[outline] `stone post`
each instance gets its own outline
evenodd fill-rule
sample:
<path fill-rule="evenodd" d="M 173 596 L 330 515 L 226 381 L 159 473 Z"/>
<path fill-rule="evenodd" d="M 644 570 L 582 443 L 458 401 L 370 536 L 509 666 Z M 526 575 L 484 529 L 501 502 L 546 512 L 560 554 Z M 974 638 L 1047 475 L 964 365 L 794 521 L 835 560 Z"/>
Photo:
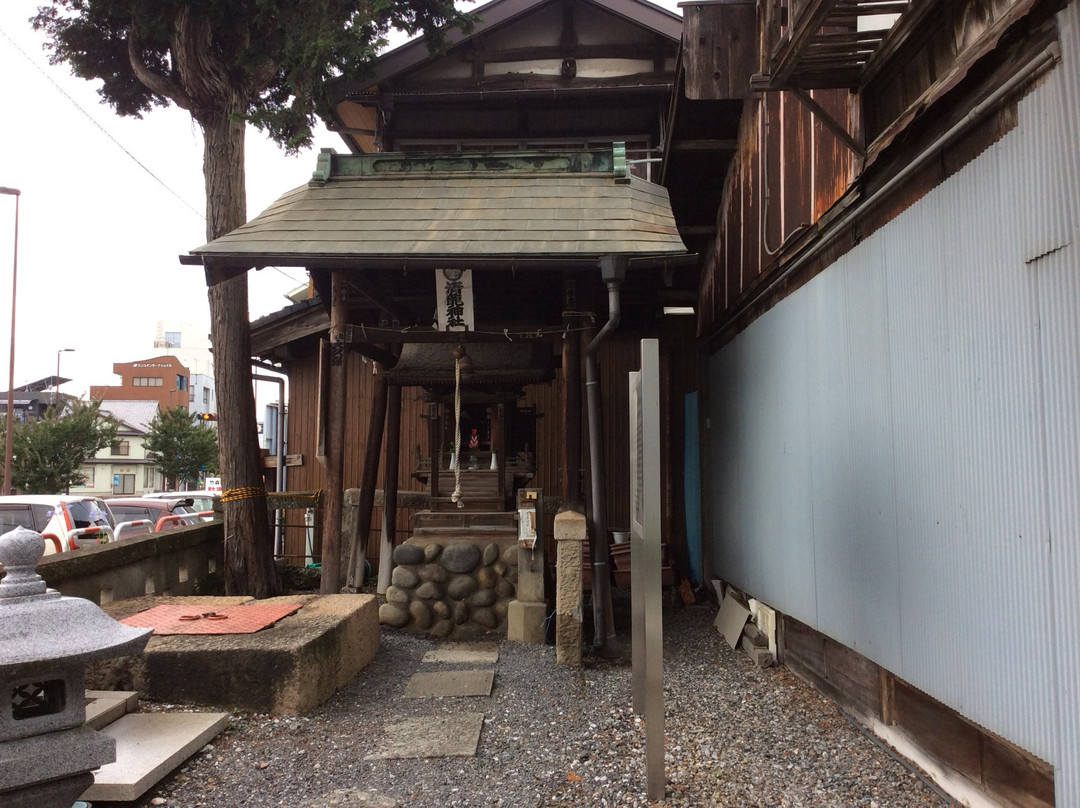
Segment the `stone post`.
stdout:
<path fill-rule="evenodd" d="M 577 511 L 564 511 L 556 515 L 554 522 L 554 536 L 557 549 L 556 572 L 556 662 L 560 664 L 580 666 L 582 662 L 583 560 L 583 545 L 587 536 L 586 517 Z"/>

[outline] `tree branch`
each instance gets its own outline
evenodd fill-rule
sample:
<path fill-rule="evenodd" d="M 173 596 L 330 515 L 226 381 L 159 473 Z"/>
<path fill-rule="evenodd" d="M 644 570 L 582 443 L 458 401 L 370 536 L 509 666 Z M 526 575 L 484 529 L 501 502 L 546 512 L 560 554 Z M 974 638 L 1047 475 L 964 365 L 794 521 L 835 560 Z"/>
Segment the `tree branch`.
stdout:
<path fill-rule="evenodd" d="M 152 92 L 170 99 L 179 107 L 191 111 L 191 100 L 182 87 L 167 77 L 151 70 L 144 64 L 137 50 L 137 44 L 133 37 L 129 35 L 127 43 L 129 62 L 137 79 Z"/>

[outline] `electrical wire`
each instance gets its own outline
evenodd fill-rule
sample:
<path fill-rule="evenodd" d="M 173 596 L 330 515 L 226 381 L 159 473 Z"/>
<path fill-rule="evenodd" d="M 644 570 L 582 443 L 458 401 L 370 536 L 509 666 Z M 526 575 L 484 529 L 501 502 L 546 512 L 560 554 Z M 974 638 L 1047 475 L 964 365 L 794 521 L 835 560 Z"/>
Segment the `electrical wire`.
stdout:
<path fill-rule="evenodd" d="M 192 205 L 143 163 L 114 136 L 107 130 L 39 65 L 27 54 L 5 30 L 0 27 L 0 34 L 73 105 L 77 109 L 98 129 L 145 172 L 185 206 L 205 221 L 205 214 Z"/>

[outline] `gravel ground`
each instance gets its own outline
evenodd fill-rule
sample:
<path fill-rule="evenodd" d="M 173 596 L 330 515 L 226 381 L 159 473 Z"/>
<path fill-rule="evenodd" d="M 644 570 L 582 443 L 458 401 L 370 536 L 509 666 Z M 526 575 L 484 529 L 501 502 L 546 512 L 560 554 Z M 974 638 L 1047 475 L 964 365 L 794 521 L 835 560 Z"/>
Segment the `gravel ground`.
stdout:
<path fill-rule="evenodd" d="M 757 669 L 743 653 L 732 651 L 713 628 L 714 607 L 672 608 L 665 616 L 666 799 L 652 804 L 645 796 L 644 726 L 631 712 L 631 665 L 621 659 L 588 659 L 582 670 L 556 665 L 554 649 L 501 641 L 492 696 L 485 698 L 403 699 L 404 686 L 436 641 L 384 629 L 376 661 L 322 707 L 301 718 L 237 714 L 225 732 L 136 803 L 95 803 L 95 808 L 166 806 L 173 808 L 260 808 L 264 806 L 365 808 L 477 806 L 669 806 L 862 806 L 898 808 L 952 805 L 910 768 L 854 726 L 838 708 L 784 668 Z M 407 718 L 445 715 L 459 711 L 483 711 L 485 720 L 476 757 L 415 760 L 364 760 L 385 736 L 384 727 Z M 185 709 L 159 704 L 154 709 Z"/>

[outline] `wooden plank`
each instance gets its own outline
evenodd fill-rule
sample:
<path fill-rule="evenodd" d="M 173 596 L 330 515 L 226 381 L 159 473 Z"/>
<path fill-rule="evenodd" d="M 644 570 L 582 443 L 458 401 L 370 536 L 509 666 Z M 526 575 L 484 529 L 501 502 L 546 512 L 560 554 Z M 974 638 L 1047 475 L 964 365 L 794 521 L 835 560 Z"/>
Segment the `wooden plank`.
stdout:
<path fill-rule="evenodd" d="M 1033 756 L 1005 740 L 991 734 L 984 734 L 982 767 L 986 789 L 993 795 L 1001 798 L 1004 804 L 1021 808 L 1053 808 L 1055 801 L 1054 772 L 1051 765 Z"/>
<path fill-rule="evenodd" d="M 302 453 L 297 454 L 287 454 L 285 457 L 285 467 L 303 466 L 304 458 Z M 265 468 L 277 468 L 278 464 L 276 455 L 270 455 L 263 458 L 263 464 Z"/>
<path fill-rule="evenodd" d="M 975 782 L 981 782 L 980 739 L 978 729 L 941 703 L 902 680 L 897 680 L 895 684 L 896 726 L 912 737 L 930 754 Z"/>

